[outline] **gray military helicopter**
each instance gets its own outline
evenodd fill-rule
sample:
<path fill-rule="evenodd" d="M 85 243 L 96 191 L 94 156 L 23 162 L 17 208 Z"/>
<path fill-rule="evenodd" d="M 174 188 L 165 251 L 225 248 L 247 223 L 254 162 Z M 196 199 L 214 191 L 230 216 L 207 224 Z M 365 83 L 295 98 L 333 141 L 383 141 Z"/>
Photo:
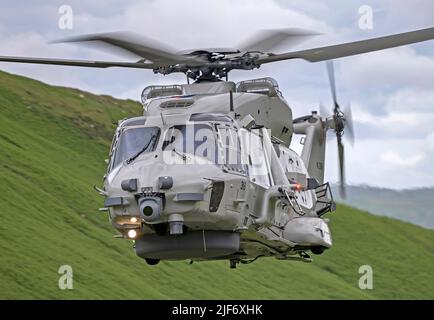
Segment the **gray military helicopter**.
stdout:
<path fill-rule="evenodd" d="M 66 38 L 67 42 L 82 42 L 101 43 L 123 49 L 140 57 L 136 62 L 91 61 L 14 57 L 0 57 L 0 61 L 102 68 L 116 67 L 149 69 L 164 75 L 178 72 L 186 74 L 187 84 L 148 86 L 142 92 L 143 115 L 119 121 L 112 143 L 103 188 L 95 188 L 105 198 L 103 211 L 108 211 L 110 221 L 121 237 L 134 240 L 136 254 L 152 266 L 163 260 L 185 260 L 197 261 L 227 259 L 233 269 L 239 263 L 250 263 L 261 257 L 273 257 L 283 260 L 311 261 L 309 253 L 319 254 L 333 245 L 325 214 L 336 209 L 328 182 L 324 181 L 324 165 L 327 131 L 334 132 L 337 139 L 341 195 L 345 194 L 343 133 L 346 126 L 346 135 L 353 139 L 350 111 L 344 114 L 337 100 L 332 59 L 364 53 L 434 39 L 434 27 L 425 29 L 366 40 L 279 54 L 271 53 L 272 48 L 286 39 L 292 41 L 305 39 L 313 34 L 300 30 L 269 30 L 256 35 L 238 49 L 215 48 L 190 50 L 178 52 L 159 43 L 125 33 L 110 33 Z M 303 59 L 311 62 L 328 61 L 328 73 L 334 105 L 332 115 L 326 118 L 315 112 L 293 120 L 291 108 L 283 97 L 276 81 L 271 78 L 252 79 L 235 83 L 227 80 L 230 70 L 252 70 L 264 64 L 289 59 Z M 303 135 L 303 148 L 300 155 L 289 147 L 294 134 Z"/>

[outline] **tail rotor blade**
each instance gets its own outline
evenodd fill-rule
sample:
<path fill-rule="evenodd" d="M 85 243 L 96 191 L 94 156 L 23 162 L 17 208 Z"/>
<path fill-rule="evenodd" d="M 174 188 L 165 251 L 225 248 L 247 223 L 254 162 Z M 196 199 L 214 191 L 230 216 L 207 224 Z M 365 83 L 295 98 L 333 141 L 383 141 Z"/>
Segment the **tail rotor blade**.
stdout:
<path fill-rule="evenodd" d="M 320 102 L 319 107 L 319 113 L 321 117 L 326 118 L 330 117 L 331 115 L 330 113 L 324 105 Z"/>
<path fill-rule="evenodd" d="M 352 117 L 351 105 L 349 103 L 345 110 L 344 115 L 345 113 L 345 134 L 352 146 L 354 145 L 355 137 L 354 131 L 354 127 Z"/>
<path fill-rule="evenodd" d="M 342 143 L 341 137 L 339 136 L 338 135 L 337 144 L 338 149 L 339 169 L 339 190 L 341 198 L 345 199 L 346 198 L 345 181 L 345 167 L 344 150 L 344 146 Z"/>
<path fill-rule="evenodd" d="M 327 67 L 327 71 L 330 85 L 332 97 L 334 105 L 334 112 L 336 112 L 339 107 L 337 100 L 336 87 L 335 76 L 333 60 L 330 60 L 326 62 Z"/>

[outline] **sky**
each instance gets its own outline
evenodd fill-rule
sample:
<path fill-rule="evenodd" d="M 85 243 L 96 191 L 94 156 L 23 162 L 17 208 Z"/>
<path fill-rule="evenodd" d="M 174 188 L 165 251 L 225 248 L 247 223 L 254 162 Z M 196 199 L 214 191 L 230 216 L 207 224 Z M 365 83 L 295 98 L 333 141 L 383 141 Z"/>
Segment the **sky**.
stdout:
<path fill-rule="evenodd" d="M 147 1 L 129 0 L 60 1 L 47 0 L 43 2 L 0 0 L 0 55 L 102 60 L 132 61 L 130 56 L 121 56 L 87 47 L 68 44 L 49 44 L 50 41 L 81 34 L 115 31 L 132 31 L 168 44 L 180 50 L 205 47 L 235 47 L 250 35 L 261 29 L 290 28 L 302 28 L 322 33 L 297 47 L 285 48 L 289 51 L 358 40 L 434 26 L 434 0 L 387 0 L 365 1 L 242 0 L 151 0 Z M 367 54 L 337 59 L 335 63 L 338 98 L 342 106 L 351 104 L 356 139 L 353 147 L 346 140 L 346 175 L 348 184 L 361 184 L 398 189 L 434 186 L 434 40 L 409 46 L 385 50 Z M 142 89 L 151 84 L 185 83 L 185 76 L 176 74 L 163 76 L 145 70 L 99 69 L 0 63 L 1 70 L 34 78 L 50 84 L 73 87 L 99 94 L 107 94 L 120 98 L 139 100 Z M 300 59 L 267 64 L 254 71 L 233 71 L 228 77 L 233 81 L 271 76 L 276 79 L 295 116 L 307 114 L 322 104 L 331 110 L 332 102 L 324 63 L 310 63 Z M 326 178 L 333 183 L 337 180 L 337 160 L 336 141 L 330 133 L 327 147 Z M 72 10 L 72 29 L 60 27 L 64 17 L 64 4 Z M 366 21 L 366 8 L 372 11 L 372 24 L 359 24 Z"/>

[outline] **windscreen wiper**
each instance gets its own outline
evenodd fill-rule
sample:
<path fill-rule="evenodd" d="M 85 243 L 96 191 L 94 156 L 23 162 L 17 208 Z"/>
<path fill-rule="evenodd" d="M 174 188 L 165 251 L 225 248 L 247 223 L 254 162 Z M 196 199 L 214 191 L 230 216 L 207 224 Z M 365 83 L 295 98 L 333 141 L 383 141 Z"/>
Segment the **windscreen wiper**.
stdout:
<path fill-rule="evenodd" d="M 150 146 L 153 141 L 152 148 L 152 150 L 157 140 L 157 134 L 156 136 L 155 134 L 151 136 L 147 144 L 140 150 L 137 153 L 126 160 L 126 163 L 129 164 L 133 161 L 141 154 L 147 150 Z"/>

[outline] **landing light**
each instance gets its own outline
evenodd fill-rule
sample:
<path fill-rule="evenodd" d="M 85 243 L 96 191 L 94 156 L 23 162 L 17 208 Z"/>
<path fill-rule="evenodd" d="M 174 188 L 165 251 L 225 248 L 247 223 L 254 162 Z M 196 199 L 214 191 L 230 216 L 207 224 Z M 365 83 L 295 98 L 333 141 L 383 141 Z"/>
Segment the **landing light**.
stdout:
<path fill-rule="evenodd" d="M 130 220 L 131 223 L 135 223 L 139 220 L 135 217 L 132 217 Z M 133 231 L 135 230 L 130 230 Z"/>
<path fill-rule="evenodd" d="M 132 239 L 133 239 L 137 236 L 137 232 L 136 231 L 132 229 L 133 230 L 129 230 L 128 233 L 128 237 Z"/>

